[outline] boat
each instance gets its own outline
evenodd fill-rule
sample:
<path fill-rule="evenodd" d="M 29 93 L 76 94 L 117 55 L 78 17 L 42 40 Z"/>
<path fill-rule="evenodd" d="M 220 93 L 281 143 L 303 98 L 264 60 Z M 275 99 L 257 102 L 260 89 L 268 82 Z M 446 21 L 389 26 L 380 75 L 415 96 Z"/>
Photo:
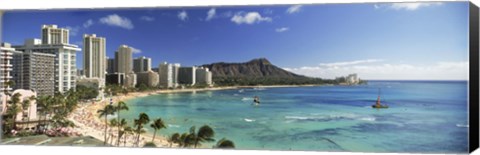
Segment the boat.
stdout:
<path fill-rule="evenodd" d="M 385 108 L 389 108 L 389 106 L 385 104 L 382 105 L 380 101 L 380 90 L 379 88 L 379 92 L 376 103 L 373 105 L 372 104 L 372 108 L 380 109 Z"/>

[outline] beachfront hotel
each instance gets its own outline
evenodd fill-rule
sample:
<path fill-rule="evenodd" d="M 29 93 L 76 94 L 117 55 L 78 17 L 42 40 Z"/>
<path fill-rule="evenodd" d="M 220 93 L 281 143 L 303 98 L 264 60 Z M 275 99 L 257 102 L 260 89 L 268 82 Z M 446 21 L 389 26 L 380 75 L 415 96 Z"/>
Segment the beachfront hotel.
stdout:
<path fill-rule="evenodd" d="M 32 90 L 36 92 L 38 96 L 49 95 L 54 95 L 55 81 L 55 54 L 50 54 L 35 52 L 27 52 L 13 51 L 13 58 L 12 62 L 13 68 L 12 74 L 15 85 L 13 86 L 14 90 L 19 89 L 23 89 Z"/>
<path fill-rule="evenodd" d="M 196 71 L 197 67 L 193 66 L 191 67 L 181 67 L 179 68 L 178 77 L 178 83 L 184 85 L 192 86 L 196 84 Z"/>
<path fill-rule="evenodd" d="M 109 74 L 115 73 L 115 59 L 113 58 L 108 58 L 107 56 L 106 61 L 106 65 L 105 63 L 106 67 L 106 72 Z"/>
<path fill-rule="evenodd" d="M 145 86 L 152 87 L 157 87 L 159 83 L 159 74 L 150 70 L 145 72 L 136 73 L 137 79 L 137 84 L 139 85 L 144 84 Z"/>
<path fill-rule="evenodd" d="M 77 45 L 69 44 L 69 30 L 64 28 L 59 28 L 55 25 L 42 25 L 42 39 L 27 39 L 23 45 L 12 46 L 17 50 L 25 53 L 34 52 L 42 53 L 51 54 L 55 55 L 55 70 L 54 68 L 55 76 L 55 91 L 62 93 L 67 91 L 70 89 L 75 89 L 76 85 L 76 77 L 77 73 L 76 60 L 76 53 L 82 50 Z"/>
<path fill-rule="evenodd" d="M 137 82 L 136 75 L 133 71 L 133 61 L 132 57 L 133 53 L 133 49 L 130 47 L 126 45 L 121 45 L 115 53 L 114 66 L 114 73 L 112 74 L 118 74 L 120 75 L 114 77 L 122 77 L 120 74 L 123 74 L 123 79 L 121 80 L 123 84 L 123 86 L 128 87 L 135 87 Z"/>
<path fill-rule="evenodd" d="M 162 88 L 176 88 L 178 85 L 178 73 L 180 66 L 180 64 L 176 63 L 177 64 L 166 63 L 168 62 L 164 62 L 160 64 L 159 65 L 158 69 L 159 79 L 159 87 Z"/>
<path fill-rule="evenodd" d="M 196 77 L 195 82 L 198 84 L 212 85 L 212 74 L 209 70 L 208 68 L 201 67 L 197 67 L 199 68 L 196 68 L 195 73 L 196 74 L 195 77 Z"/>
<path fill-rule="evenodd" d="M 13 67 L 11 63 L 12 57 L 15 50 L 14 48 L 11 48 L 10 44 L 6 43 L 2 43 L 0 47 L 0 74 L 1 72 L 0 81 L 0 92 L 7 94 L 11 92 L 12 91 L 12 87 L 6 83 L 12 80 L 11 72 L 12 72 Z"/>
<path fill-rule="evenodd" d="M 133 60 L 133 71 L 136 73 L 146 72 L 151 70 L 151 60 L 152 62 L 151 58 L 146 57 L 142 56 L 143 57 L 139 57 Z"/>
<path fill-rule="evenodd" d="M 90 34 L 92 35 L 85 34 L 83 38 L 83 75 L 87 78 L 97 78 L 101 80 L 100 83 L 100 87 L 105 83 L 101 81 L 105 79 L 105 74 L 106 68 L 105 64 L 106 58 L 106 39 L 102 37 L 97 37 L 96 34 Z"/>

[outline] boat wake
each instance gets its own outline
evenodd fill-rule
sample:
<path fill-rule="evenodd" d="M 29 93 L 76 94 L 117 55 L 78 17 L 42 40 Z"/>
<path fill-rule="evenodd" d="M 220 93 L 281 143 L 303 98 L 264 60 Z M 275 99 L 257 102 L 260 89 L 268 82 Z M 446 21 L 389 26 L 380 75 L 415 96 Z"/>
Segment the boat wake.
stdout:
<path fill-rule="evenodd" d="M 372 116 L 363 116 L 352 114 L 331 114 L 329 115 L 324 115 L 304 116 L 285 116 L 285 120 L 286 118 L 287 122 L 296 121 L 314 121 L 323 122 L 341 120 L 352 120 L 367 121 L 371 122 L 376 121 L 376 118 Z"/>
<path fill-rule="evenodd" d="M 249 122 L 254 122 L 256 120 L 252 119 L 244 118 L 244 121 Z"/>

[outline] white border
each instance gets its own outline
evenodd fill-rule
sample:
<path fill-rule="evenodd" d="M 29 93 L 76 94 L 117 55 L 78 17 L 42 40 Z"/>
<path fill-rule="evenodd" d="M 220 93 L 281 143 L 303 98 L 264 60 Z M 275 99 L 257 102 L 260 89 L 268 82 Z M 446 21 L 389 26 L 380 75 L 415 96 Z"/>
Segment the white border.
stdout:
<path fill-rule="evenodd" d="M 96 8 L 127 8 L 150 7 L 168 7 L 191 6 L 220 6 L 243 5 L 255 5 L 284 4 L 339 3 L 362 3 L 385 2 L 415 2 L 436 1 L 434 0 L 346 0 L 186 0 L 164 1 L 142 0 L 0 0 L 0 10 L 26 10 L 61 9 Z M 52 155 L 56 154 L 81 155 L 101 154 L 116 155 L 129 155 L 138 154 L 145 155 L 150 154 L 175 155 L 179 154 L 198 155 L 226 155 L 256 154 L 267 155 L 301 155 L 324 154 L 348 154 L 352 155 L 361 154 L 386 154 L 399 155 L 399 153 L 383 153 L 339 152 L 320 152 L 288 151 L 265 151 L 243 150 L 223 150 L 201 149 L 168 149 L 156 148 L 152 149 L 138 148 L 118 148 L 96 147 L 64 147 L 42 146 L 22 146 L 0 145 L 0 154 L 14 153 L 15 154 L 45 154 Z M 480 6 L 480 0 L 471 0 L 475 5 Z M 480 150 L 476 150 L 473 154 L 480 155 Z M 444 1 L 459 1 L 457 0 L 441 0 Z"/>
<path fill-rule="evenodd" d="M 257 5 L 280 4 L 300 4 L 323 3 L 362 3 L 385 2 L 405 2 L 438 1 L 438 0 L 367 0 L 186 0 L 164 1 L 142 0 L 79 0 L 0 0 L 0 10 L 36 9 L 69 8 L 125 8 L 148 7 L 164 7 L 193 6 L 216 6 L 223 5 L 221 6 L 230 5 Z M 460 1 L 458 0 L 440 0 L 443 1 Z"/>

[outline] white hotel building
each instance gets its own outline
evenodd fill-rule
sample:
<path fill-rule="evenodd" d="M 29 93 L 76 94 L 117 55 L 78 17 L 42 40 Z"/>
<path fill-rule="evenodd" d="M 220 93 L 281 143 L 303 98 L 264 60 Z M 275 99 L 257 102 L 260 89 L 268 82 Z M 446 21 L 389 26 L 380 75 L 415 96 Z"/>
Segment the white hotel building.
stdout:
<path fill-rule="evenodd" d="M 55 91 L 63 93 L 71 89 L 75 89 L 76 85 L 76 77 L 77 73 L 76 60 L 76 53 L 82 50 L 76 45 L 69 44 L 69 30 L 64 28 L 59 28 L 55 25 L 42 25 L 42 39 L 27 39 L 24 45 L 14 46 L 17 51 L 30 52 L 34 52 L 51 54 L 55 54 Z"/>

